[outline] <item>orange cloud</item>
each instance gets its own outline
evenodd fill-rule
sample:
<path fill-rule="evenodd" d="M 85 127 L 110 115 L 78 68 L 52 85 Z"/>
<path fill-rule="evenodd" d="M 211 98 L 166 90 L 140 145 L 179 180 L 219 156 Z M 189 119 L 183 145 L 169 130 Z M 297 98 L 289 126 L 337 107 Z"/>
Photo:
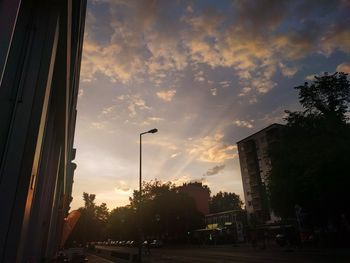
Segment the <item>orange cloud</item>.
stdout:
<path fill-rule="evenodd" d="M 164 91 L 160 91 L 156 93 L 157 97 L 158 97 L 163 100 L 169 102 L 172 100 L 176 93 L 176 90 L 175 89 L 171 89 L 171 90 Z"/>
<path fill-rule="evenodd" d="M 226 160 L 236 158 L 237 156 L 236 145 L 228 145 L 222 142 L 223 137 L 224 135 L 219 132 L 211 136 L 204 136 L 206 137 L 190 141 L 187 146 L 187 153 L 195 159 L 200 160 L 198 161 L 208 162 L 221 163 Z"/>
<path fill-rule="evenodd" d="M 350 74 L 350 63 L 348 62 L 344 62 L 346 63 L 342 63 L 337 66 L 336 71 L 338 72 L 342 72 Z"/>

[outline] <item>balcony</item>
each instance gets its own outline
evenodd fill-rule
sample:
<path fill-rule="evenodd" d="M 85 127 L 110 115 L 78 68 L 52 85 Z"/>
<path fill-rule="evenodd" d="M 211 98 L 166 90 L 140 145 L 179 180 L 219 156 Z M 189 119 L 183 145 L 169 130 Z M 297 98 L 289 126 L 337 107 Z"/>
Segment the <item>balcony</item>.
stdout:
<path fill-rule="evenodd" d="M 257 192 L 253 192 L 252 194 L 251 192 L 252 199 L 255 200 L 260 200 L 261 198 L 260 194 Z"/>
<path fill-rule="evenodd" d="M 253 201 L 253 209 L 257 211 L 261 210 L 260 211 L 262 210 L 262 207 L 260 203 L 254 203 Z"/>
<path fill-rule="evenodd" d="M 258 180 L 257 181 L 256 176 L 254 179 L 252 178 L 251 177 L 249 183 L 251 187 L 254 187 L 259 185 Z"/>

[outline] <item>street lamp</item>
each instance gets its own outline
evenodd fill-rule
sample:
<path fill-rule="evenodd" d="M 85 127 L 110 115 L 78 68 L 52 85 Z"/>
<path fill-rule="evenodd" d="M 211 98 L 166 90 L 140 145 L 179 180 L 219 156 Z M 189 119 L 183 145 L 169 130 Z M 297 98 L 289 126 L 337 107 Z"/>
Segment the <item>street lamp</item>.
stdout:
<path fill-rule="evenodd" d="M 141 260 L 142 254 L 142 226 L 141 207 L 142 189 L 142 135 L 149 133 L 154 133 L 158 132 L 158 129 L 155 128 L 150 130 L 149 131 L 140 133 L 140 155 L 139 162 L 140 160 L 139 167 L 139 214 L 140 212 L 139 218 L 140 222 L 139 227 L 140 227 L 139 240 L 140 238 L 138 255 L 139 257 L 139 262 L 142 262 L 142 258 Z"/>

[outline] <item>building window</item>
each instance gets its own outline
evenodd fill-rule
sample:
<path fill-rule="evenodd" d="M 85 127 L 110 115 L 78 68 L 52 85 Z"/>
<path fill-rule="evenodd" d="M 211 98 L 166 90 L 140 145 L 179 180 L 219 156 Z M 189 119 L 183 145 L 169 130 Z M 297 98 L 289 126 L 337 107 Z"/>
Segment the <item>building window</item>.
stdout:
<path fill-rule="evenodd" d="M 248 201 L 248 206 L 252 206 L 252 202 L 250 201 Z"/>

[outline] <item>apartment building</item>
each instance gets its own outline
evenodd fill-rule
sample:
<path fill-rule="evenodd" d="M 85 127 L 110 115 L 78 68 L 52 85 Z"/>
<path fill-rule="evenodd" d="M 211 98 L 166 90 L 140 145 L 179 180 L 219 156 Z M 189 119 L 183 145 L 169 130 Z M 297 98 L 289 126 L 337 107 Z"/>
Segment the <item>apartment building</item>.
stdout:
<path fill-rule="evenodd" d="M 267 223 L 277 221 L 280 219 L 275 216 L 269 205 L 267 194 L 267 183 L 268 185 L 267 177 L 271 166 L 271 162 L 267 153 L 268 147 L 273 143 L 277 142 L 280 136 L 284 126 L 280 124 L 275 123 L 237 142 L 241 171 L 244 193 L 245 203 L 247 214 L 250 219 L 254 218 L 259 223 Z"/>

